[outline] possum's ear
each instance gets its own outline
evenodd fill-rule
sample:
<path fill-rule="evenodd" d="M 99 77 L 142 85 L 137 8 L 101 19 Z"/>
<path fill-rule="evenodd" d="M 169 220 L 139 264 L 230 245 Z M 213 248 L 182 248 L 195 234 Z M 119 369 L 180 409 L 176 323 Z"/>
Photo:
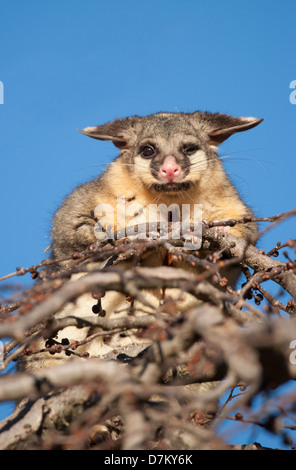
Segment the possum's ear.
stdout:
<path fill-rule="evenodd" d="M 235 133 L 245 131 L 250 129 L 256 126 L 261 123 L 265 119 L 259 119 L 252 117 L 238 117 L 230 116 L 225 114 L 217 113 L 210 113 L 208 112 L 202 113 L 196 112 L 198 113 L 194 113 L 199 119 L 200 124 L 202 131 L 206 133 L 207 140 L 209 145 L 213 145 L 217 146 L 228 138 Z"/>
<path fill-rule="evenodd" d="M 136 135 L 134 127 L 134 122 L 135 118 L 128 117 L 123 119 L 117 119 L 113 121 L 100 126 L 90 127 L 78 131 L 90 137 L 100 140 L 111 140 L 114 145 L 122 149 L 130 147 L 134 142 L 136 138 Z"/>

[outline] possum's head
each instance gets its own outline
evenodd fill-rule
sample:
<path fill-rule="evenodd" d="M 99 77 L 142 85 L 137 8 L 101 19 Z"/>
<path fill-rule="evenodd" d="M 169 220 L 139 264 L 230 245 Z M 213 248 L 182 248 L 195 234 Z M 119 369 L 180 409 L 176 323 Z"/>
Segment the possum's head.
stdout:
<path fill-rule="evenodd" d="M 218 145 L 235 133 L 250 129 L 258 125 L 263 119 L 229 116 L 225 114 L 204 112 L 198 112 L 191 113 L 159 113 L 144 117 L 135 116 L 116 120 L 100 126 L 85 128 L 82 133 L 96 139 L 103 140 L 110 140 L 122 151 L 118 161 L 125 165 L 129 172 L 148 189 L 169 194 L 187 189 L 199 182 L 205 170 L 213 168 L 218 158 L 215 151 Z"/>

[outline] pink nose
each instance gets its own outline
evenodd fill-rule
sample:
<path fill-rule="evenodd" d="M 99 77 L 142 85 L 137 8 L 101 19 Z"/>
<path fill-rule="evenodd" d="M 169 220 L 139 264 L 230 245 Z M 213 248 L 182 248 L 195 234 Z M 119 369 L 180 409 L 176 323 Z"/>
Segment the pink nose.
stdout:
<path fill-rule="evenodd" d="M 180 167 L 173 156 L 166 156 L 164 160 L 162 165 L 160 169 L 160 173 L 162 177 L 167 178 L 168 182 L 172 182 L 176 177 L 180 175 L 181 171 Z"/>

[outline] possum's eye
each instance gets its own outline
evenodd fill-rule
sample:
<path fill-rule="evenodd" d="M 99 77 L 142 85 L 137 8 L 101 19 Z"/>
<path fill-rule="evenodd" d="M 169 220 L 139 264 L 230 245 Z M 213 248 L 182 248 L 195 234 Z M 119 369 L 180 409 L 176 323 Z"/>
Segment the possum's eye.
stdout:
<path fill-rule="evenodd" d="M 145 145 L 141 150 L 141 156 L 144 158 L 150 158 L 154 156 L 155 154 L 155 150 L 152 146 L 148 145 Z"/>
<path fill-rule="evenodd" d="M 188 155 L 188 156 L 193 154 L 201 148 L 197 145 L 186 145 L 188 146 L 184 146 L 183 149 L 182 148 L 184 154 Z"/>

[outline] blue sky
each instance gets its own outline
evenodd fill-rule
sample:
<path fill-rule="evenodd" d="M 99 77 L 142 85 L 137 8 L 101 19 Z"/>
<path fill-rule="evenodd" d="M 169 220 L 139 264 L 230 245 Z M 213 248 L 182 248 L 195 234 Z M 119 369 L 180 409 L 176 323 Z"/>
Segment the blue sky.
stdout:
<path fill-rule="evenodd" d="M 118 153 L 110 142 L 99 142 L 82 136 L 75 129 L 101 124 L 119 117 L 136 114 L 144 115 L 160 111 L 174 111 L 191 112 L 197 110 L 218 111 L 240 116 L 255 116 L 266 120 L 257 128 L 234 136 L 221 147 L 220 153 L 224 158 L 225 168 L 244 199 L 259 216 L 270 216 L 295 208 L 295 140 L 296 106 L 290 102 L 290 83 L 296 79 L 295 26 L 296 5 L 294 0 L 282 2 L 262 0 L 237 1 L 165 0 L 78 0 L 6 1 L 0 5 L 0 80 L 4 86 L 4 104 L 0 104 L 0 155 L 1 193 L 0 275 L 14 271 L 16 266 L 27 267 L 45 258 L 44 250 L 50 243 L 49 231 L 53 214 L 65 196 L 77 185 L 97 176 Z M 295 217 L 266 235 L 259 245 L 269 249 L 279 240 L 295 237 Z M 7 414 L 7 407 L 0 406 L 0 418 Z"/>

